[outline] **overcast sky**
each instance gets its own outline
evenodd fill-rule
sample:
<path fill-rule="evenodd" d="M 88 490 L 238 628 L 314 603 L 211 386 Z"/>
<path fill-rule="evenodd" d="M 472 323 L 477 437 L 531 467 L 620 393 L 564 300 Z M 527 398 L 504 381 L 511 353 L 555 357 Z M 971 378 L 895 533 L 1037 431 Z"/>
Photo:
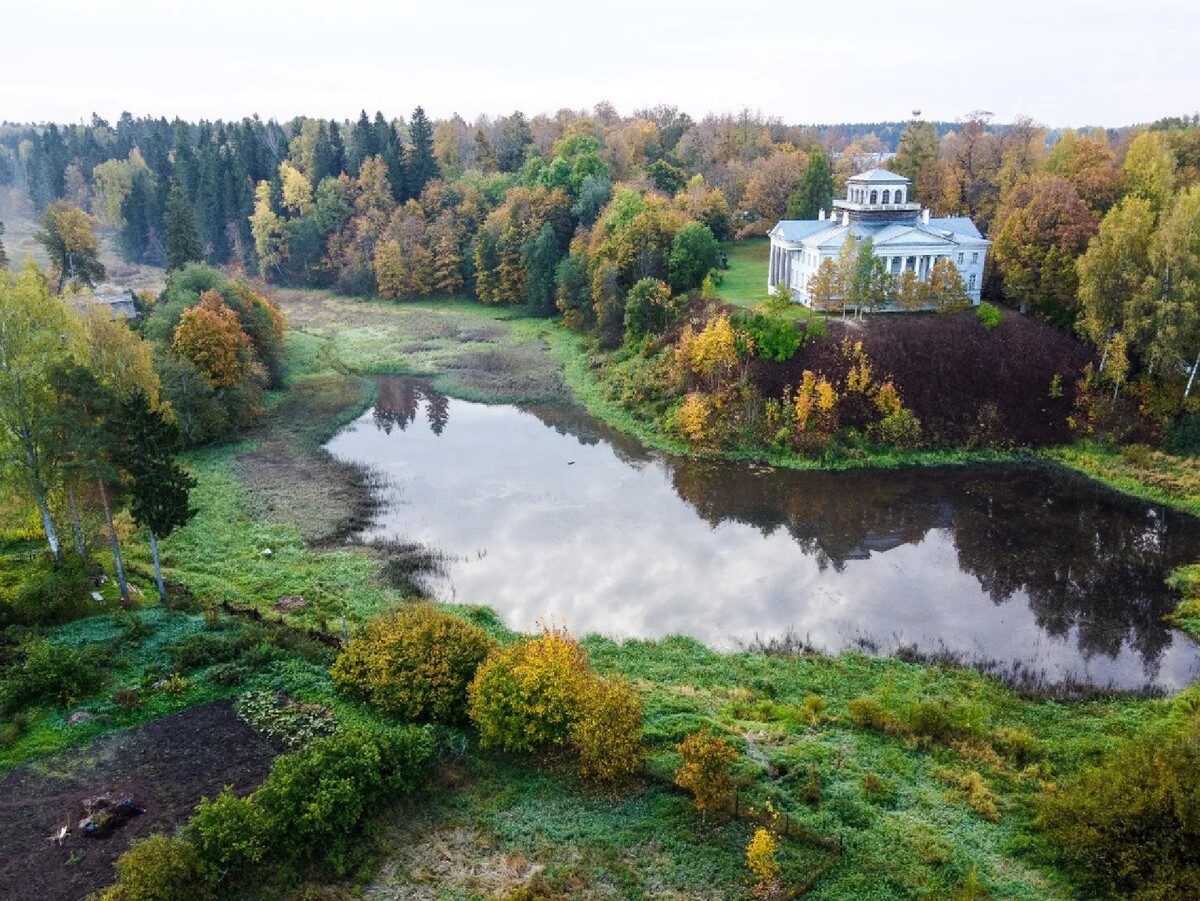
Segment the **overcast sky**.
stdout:
<path fill-rule="evenodd" d="M 112 121 L 123 111 L 189 119 L 292 116 L 355 117 L 360 109 L 407 116 L 418 103 L 432 116 L 552 112 L 563 107 L 583 109 L 607 99 L 622 113 L 664 102 L 697 116 L 748 108 L 796 124 L 907 119 L 916 108 L 928 119 L 956 119 L 973 110 L 989 110 L 1002 122 L 1024 113 L 1047 125 L 1123 125 L 1192 112 L 1200 105 L 1200 14 L 1195 0 L 1007 0 L 986 4 L 965 0 L 739 3 L 732 0 L 614 0 L 597 3 L 543 0 L 413 2 L 214 0 L 16 0 L 0 17 L 6 39 L 0 62 L 0 121 L 77 121 L 96 112 Z"/>

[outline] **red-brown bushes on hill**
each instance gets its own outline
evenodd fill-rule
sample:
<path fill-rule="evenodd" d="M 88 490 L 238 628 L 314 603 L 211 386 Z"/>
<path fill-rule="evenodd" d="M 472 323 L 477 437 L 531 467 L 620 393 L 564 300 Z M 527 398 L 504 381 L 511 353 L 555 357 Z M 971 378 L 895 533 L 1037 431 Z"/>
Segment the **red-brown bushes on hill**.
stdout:
<path fill-rule="evenodd" d="M 1066 442 L 1072 439 L 1066 417 L 1071 413 L 1080 374 L 1092 355 L 1087 347 L 1068 333 L 1038 321 L 1007 312 L 1000 326 L 984 330 L 973 311 L 958 314 L 934 315 L 875 316 L 849 326 L 832 319 L 829 338 L 806 345 L 787 363 L 756 362 L 751 375 L 764 397 L 779 397 L 786 386 L 800 384 L 804 369 L 834 377 L 846 366 L 839 344 L 846 335 L 862 341 L 875 378 L 893 381 L 905 406 L 920 420 L 927 445 L 981 446 L 1039 446 Z M 844 419 L 843 425 L 857 425 Z"/>

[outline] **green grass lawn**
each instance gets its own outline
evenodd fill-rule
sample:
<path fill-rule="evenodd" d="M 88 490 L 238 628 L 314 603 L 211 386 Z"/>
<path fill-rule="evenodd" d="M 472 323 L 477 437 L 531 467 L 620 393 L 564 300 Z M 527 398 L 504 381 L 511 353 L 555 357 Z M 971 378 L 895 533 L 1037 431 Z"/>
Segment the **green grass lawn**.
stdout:
<path fill-rule="evenodd" d="M 770 241 L 766 238 L 751 238 L 738 241 L 723 243 L 722 248 L 728 255 L 729 268 L 722 272 L 723 280 L 718 289 L 718 295 L 726 301 L 747 305 L 759 302 L 766 294 L 768 274 Z"/>

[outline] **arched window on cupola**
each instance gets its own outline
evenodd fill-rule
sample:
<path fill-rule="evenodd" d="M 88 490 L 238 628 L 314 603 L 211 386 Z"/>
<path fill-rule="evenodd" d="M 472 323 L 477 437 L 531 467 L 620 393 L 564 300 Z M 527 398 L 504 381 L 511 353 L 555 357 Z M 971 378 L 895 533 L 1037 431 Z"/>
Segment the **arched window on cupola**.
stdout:
<path fill-rule="evenodd" d="M 902 188 L 899 189 L 896 189 L 895 196 L 895 204 L 904 204 L 904 193 Z"/>
<path fill-rule="evenodd" d="M 873 205 L 877 204 L 878 200 L 878 192 L 874 190 L 870 191 L 870 204 Z"/>
<path fill-rule="evenodd" d="M 889 206 L 890 202 L 891 191 L 885 189 L 882 194 L 882 203 Z"/>

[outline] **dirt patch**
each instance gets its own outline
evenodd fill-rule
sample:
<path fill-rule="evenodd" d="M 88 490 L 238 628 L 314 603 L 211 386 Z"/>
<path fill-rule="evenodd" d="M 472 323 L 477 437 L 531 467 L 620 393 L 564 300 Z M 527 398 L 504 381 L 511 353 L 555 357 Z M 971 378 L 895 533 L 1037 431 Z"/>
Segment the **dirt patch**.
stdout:
<path fill-rule="evenodd" d="M 114 881 L 113 862 L 135 840 L 156 831 L 171 831 L 188 819 L 202 796 L 215 796 L 227 784 L 242 796 L 264 780 L 278 750 L 237 717 L 229 700 L 210 703 L 131 729 L 107 735 L 86 746 L 49 757 L 7 772 L 0 780 L 0 897 L 14 901 L 74 901 Z M 85 838 L 77 829 L 56 846 L 49 839 L 64 826 L 76 827 L 82 816 L 82 801 L 102 794 L 133 798 L 146 809 L 104 839 Z"/>

